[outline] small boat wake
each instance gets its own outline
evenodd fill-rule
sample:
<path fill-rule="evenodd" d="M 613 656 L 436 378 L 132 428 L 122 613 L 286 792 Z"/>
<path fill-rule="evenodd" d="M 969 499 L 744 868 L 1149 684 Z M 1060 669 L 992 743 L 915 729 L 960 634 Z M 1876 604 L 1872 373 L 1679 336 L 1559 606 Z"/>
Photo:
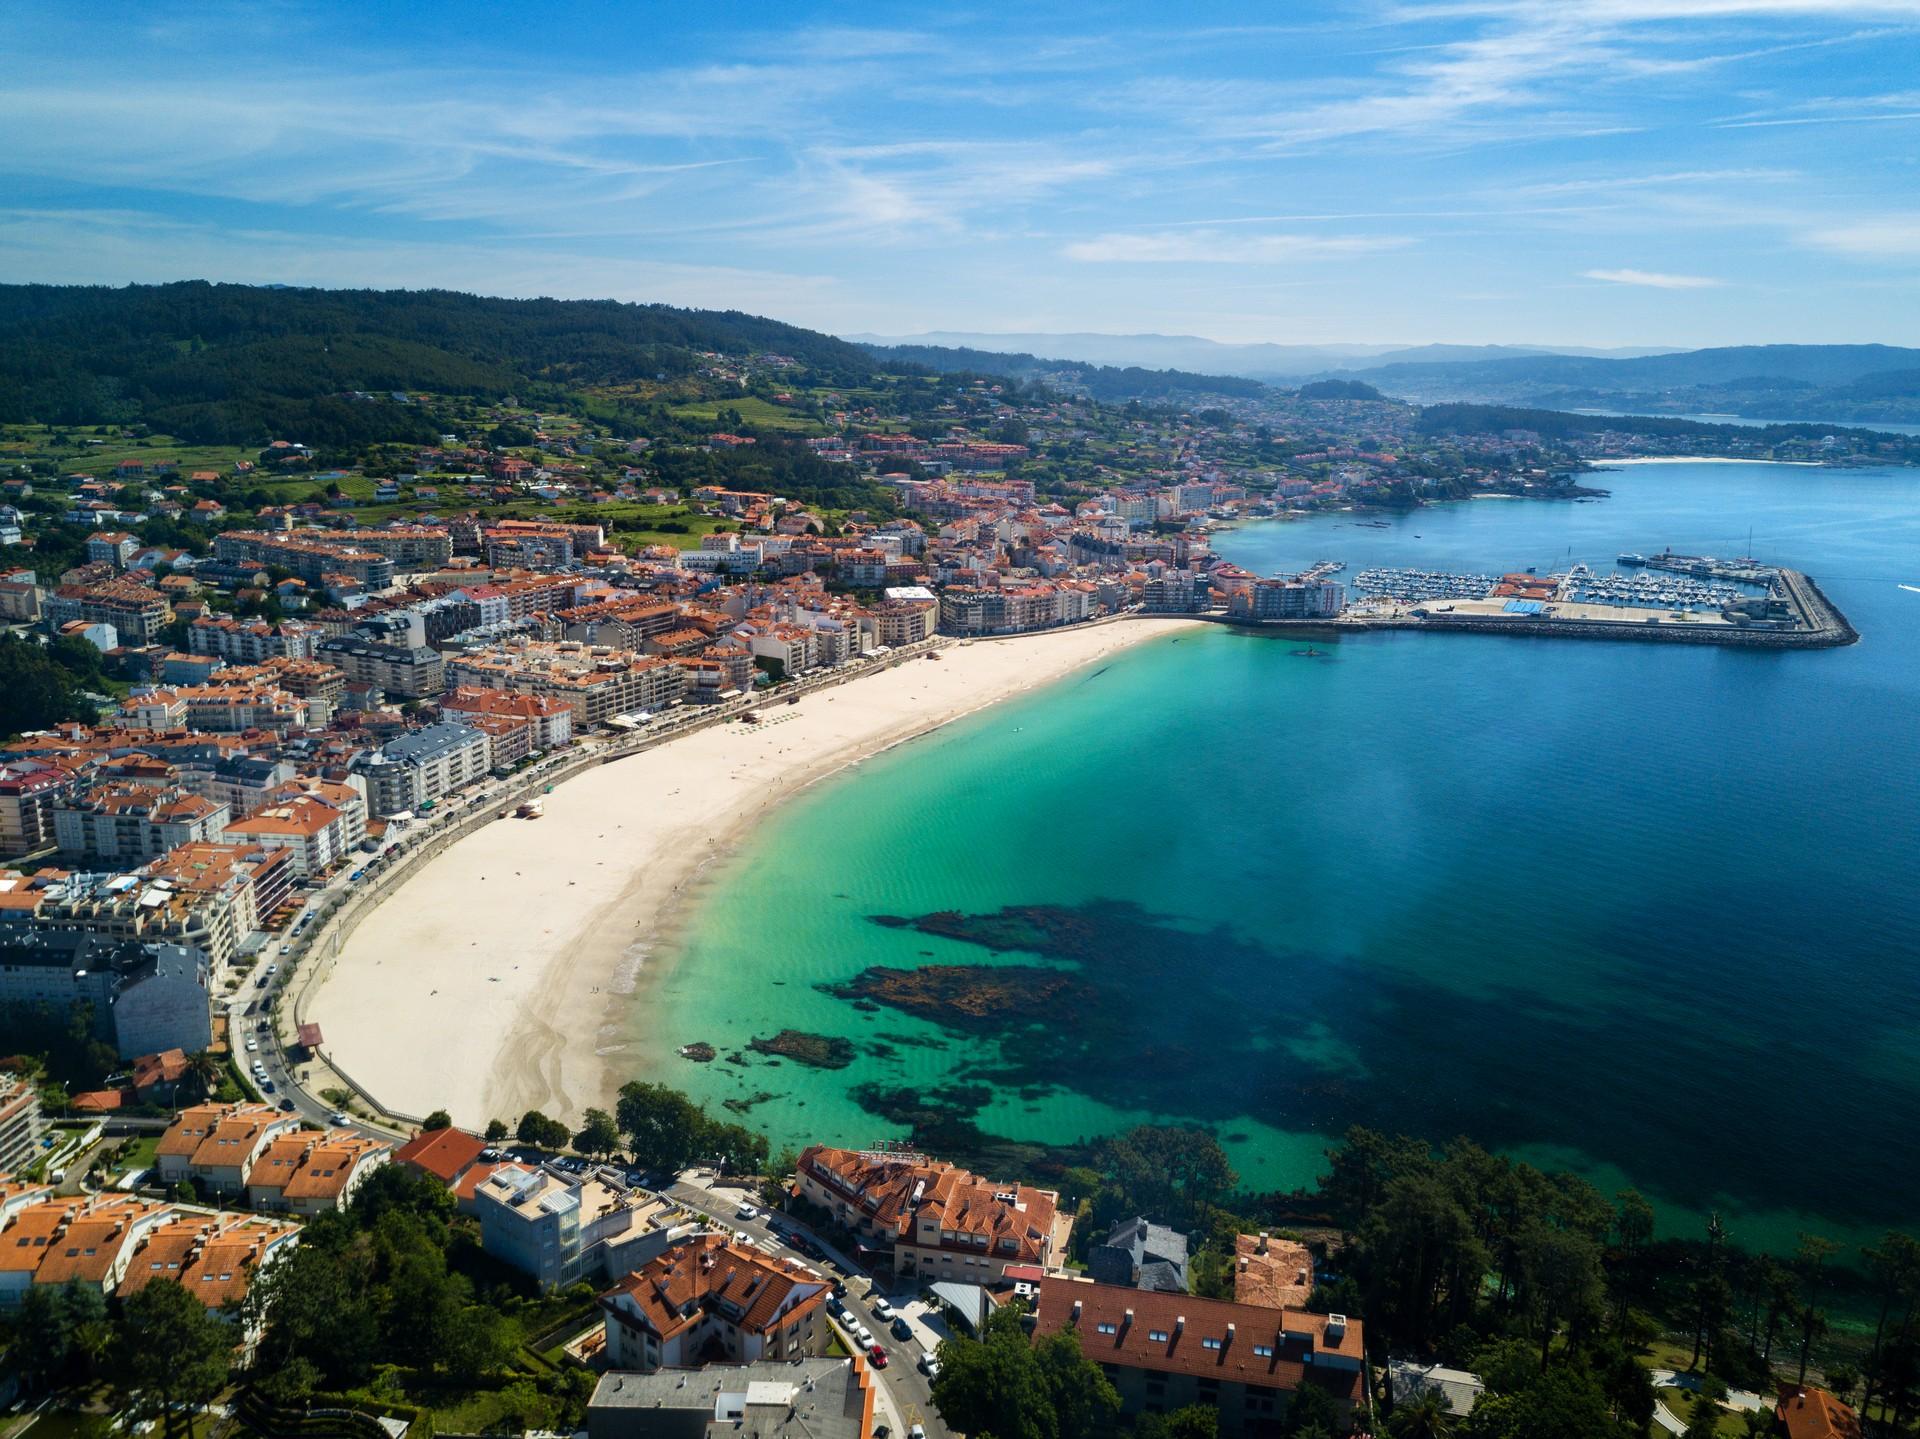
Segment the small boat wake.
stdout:
<path fill-rule="evenodd" d="M 1920 586 L 1906 584 L 1902 583 L 1897 587 L 1909 592 L 1920 594 Z"/>

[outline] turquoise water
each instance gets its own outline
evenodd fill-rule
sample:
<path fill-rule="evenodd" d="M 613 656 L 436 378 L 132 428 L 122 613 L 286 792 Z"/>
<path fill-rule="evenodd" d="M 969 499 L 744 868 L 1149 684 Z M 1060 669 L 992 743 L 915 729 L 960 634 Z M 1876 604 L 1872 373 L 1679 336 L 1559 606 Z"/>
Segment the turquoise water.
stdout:
<path fill-rule="evenodd" d="M 1607 472 L 1612 498 L 1594 503 L 1479 501 L 1423 510 L 1370 529 L 1342 516 L 1250 526 L 1219 538 L 1222 554 L 1263 572 L 1326 559 L 1486 571 L 1662 548 L 1757 555 L 1812 572 L 1865 637 L 1857 647 L 1807 654 L 1396 634 L 1351 636 L 1306 659 L 1294 641 L 1212 629 L 1159 641 L 869 761 L 789 805 L 707 888 L 673 967 L 635 1016 L 636 1060 L 711 1103 L 755 1098 L 749 1120 L 782 1141 L 898 1138 L 902 1094 L 1018 1139 L 1067 1143 L 1150 1117 L 1196 1119 L 1220 1132 L 1250 1185 L 1289 1187 L 1312 1180 L 1328 1139 L 1355 1121 L 1441 1139 L 1457 1134 L 1649 1193 L 1677 1226 L 1718 1205 L 1747 1243 L 1780 1242 L 1813 1225 L 1850 1237 L 1908 1217 L 1920 1169 L 1920 615 L 1920 503 L 1920 472 L 1680 463 Z M 985 965 L 1057 971 L 1064 993 L 962 1032 L 822 991 L 872 966 Z M 748 1056 L 745 1068 L 674 1059 L 671 1047 L 702 1039 L 725 1051 L 786 1027 L 852 1038 L 858 1057 L 838 1072 Z M 1014 935 L 965 918 L 938 935 L 876 923 L 874 916 L 989 915 L 1028 906 Z"/>

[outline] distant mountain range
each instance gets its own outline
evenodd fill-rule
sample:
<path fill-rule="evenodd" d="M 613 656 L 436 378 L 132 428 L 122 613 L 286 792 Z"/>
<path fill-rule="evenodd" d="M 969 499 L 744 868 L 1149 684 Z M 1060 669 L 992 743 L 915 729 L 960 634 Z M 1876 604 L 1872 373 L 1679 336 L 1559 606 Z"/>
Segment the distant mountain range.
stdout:
<path fill-rule="evenodd" d="M 1189 336 L 1072 334 L 934 335 L 893 342 L 909 353 L 927 346 L 964 346 L 971 350 L 1015 351 L 1103 365 L 1162 367 L 1290 385 L 1327 377 L 1362 378 L 1386 394 L 1421 404 L 1464 402 L 1561 410 L 1592 410 L 1659 415 L 1700 415 L 1845 424 L 1920 423 L 1920 350 L 1882 345 L 1767 345 L 1676 351 L 1434 345 L 1414 347 L 1362 346 L 1228 345 Z"/>
<path fill-rule="evenodd" d="M 1010 352 L 1123 368 L 1167 369 L 1268 380 L 1294 379 L 1390 363 L 1481 362 L 1549 355 L 1628 357 L 1663 353 L 1654 347 L 1608 350 L 1577 347 L 1359 344 L 1303 345 L 1261 343 L 1228 344 L 1194 336 L 1148 334 L 932 332 L 910 336 L 849 335 L 844 338 L 867 345 L 893 347 L 937 347 L 996 352 Z"/>

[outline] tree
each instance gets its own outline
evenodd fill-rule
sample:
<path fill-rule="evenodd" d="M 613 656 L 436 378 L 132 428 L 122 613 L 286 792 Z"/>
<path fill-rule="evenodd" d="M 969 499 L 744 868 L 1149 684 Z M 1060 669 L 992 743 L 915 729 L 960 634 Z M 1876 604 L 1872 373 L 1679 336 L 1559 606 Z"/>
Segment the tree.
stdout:
<path fill-rule="evenodd" d="M 516 1130 L 516 1137 L 521 1143 L 544 1149 L 557 1149 L 565 1147 L 569 1143 L 570 1134 L 565 1125 L 546 1116 L 538 1110 L 529 1110 L 520 1120 Z"/>
<path fill-rule="evenodd" d="M 613 1117 L 604 1110 L 590 1107 L 584 1112 L 582 1128 L 573 1137 L 573 1147 L 585 1155 L 602 1156 L 612 1153 L 620 1147 L 620 1135 Z"/>
<path fill-rule="evenodd" d="M 1408 1401 L 1397 1406 L 1387 1423 L 1387 1431 L 1391 1439 L 1444 1439 L 1452 1431 L 1452 1415 L 1443 1392 L 1436 1388 L 1428 1388 Z"/>
<path fill-rule="evenodd" d="M 1085 1357 L 1077 1334 L 1064 1330 L 1034 1344 L 1034 1354 L 1053 1411 L 1059 1439 L 1089 1439 L 1108 1432 L 1121 1407 L 1120 1395 L 1100 1367 Z"/>
<path fill-rule="evenodd" d="M 706 1118 L 685 1095 L 664 1085 L 635 1081 L 621 1087 L 616 1107 L 617 1127 L 626 1138 L 635 1162 L 645 1167 L 675 1174 L 686 1167 L 693 1157 Z M 1010 1439 L 1005 1434 L 996 1439 Z"/>
<path fill-rule="evenodd" d="M 1819 1235 L 1802 1234 L 1795 1261 L 1804 1287 L 1800 1319 L 1802 1335 L 1799 1359 L 1798 1383 L 1804 1384 L 1812 1343 L 1817 1334 L 1826 1328 L 1826 1317 L 1818 1308 L 1824 1283 L 1826 1261 L 1839 1247 L 1834 1241 Z"/>
<path fill-rule="evenodd" d="M 1217 1439 L 1219 1428 L 1217 1407 L 1202 1405 L 1189 1405 L 1165 1415 L 1142 1413 L 1133 1424 L 1133 1439 Z"/>
<path fill-rule="evenodd" d="M 1558 1325 L 1564 1320 L 1569 1324 L 1569 1346 L 1576 1344 L 1586 1323 L 1601 1309 L 1604 1297 L 1598 1247 L 1588 1236 L 1535 1221 L 1522 1238 L 1522 1269 L 1531 1310 L 1539 1332 L 1539 1361 L 1542 1372 L 1548 1367 L 1551 1342 Z"/>
<path fill-rule="evenodd" d="M 1716 1439 L 1721 1407 L 1708 1395 L 1702 1392 L 1695 1399 L 1691 1407 L 1689 1419 L 1680 1439 Z"/>
<path fill-rule="evenodd" d="M 490 1143 L 496 1143 L 507 1138 L 510 1131 L 505 1122 L 497 1118 L 489 1119 L 483 1137 Z"/>
<path fill-rule="evenodd" d="M 175 1417 L 184 1409 L 188 1414 L 210 1401 L 226 1383 L 237 1335 L 176 1281 L 163 1278 L 149 1282 L 123 1302 L 114 1359 L 117 1387 L 143 1417 L 159 1417 L 164 1439 L 175 1434 Z"/>
<path fill-rule="evenodd" d="M 443 1108 L 434 1111 L 424 1118 L 421 1125 L 423 1132 L 431 1132 L 449 1129 L 453 1127 L 453 1122 L 449 1113 Z"/>
<path fill-rule="evenodd" d="M 1312 1383 L 1303 1383 L 1295 1390 L 1285 1416 L 1283 1432 L 1287 1439 L 1332 1439 L 1343 1427 L 1333 1401 L 1325 1390 Z"/>
<path fill-rule="evenodd" d="M 932 1387 L 934 1401 L 947 1425 L 962 1433 L 991 1434 L 996 1439 L 1059 1439 L 1046 1382 L 1022 1324 L 1018 1305 L 998 1307 L 986 1320 L 979 1340 L 951 1337 L 940 1345 L 941 1370 Z"/>

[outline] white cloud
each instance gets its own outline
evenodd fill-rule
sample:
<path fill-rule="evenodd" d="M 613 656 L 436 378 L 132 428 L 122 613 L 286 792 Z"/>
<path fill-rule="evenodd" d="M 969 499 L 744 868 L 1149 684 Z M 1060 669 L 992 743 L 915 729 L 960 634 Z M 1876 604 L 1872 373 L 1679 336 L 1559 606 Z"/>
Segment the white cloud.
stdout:
<path fill-rule="evenodd" d="M 1812 245 L 1835 253 L 1874 258 L 1897 258 L 1920 257 L 1920 215 L 1883 218 L 1830 227 L 1810 232 L 1805 238 Z"/>
<path fill-rule="evenodd" d="M 1182 231 L 1153 233 L 1110 233 L 1067 245 L 1061 253 L 1070 260 L 1091 263 L 1180 263 L 1261 265 L 1340 257 L 1400 247 L 1412 242 L 1404 237 L 1376 236 L 1323 236 L 1292 234 L 1250 234 L 1220 229 L 1191 229 Z"/>
<path fill-rule="evenodd" d="M 1722 286 L 1725 282 L 1717 278 L 1647 271 L 1636 269 L 1625 268 L 1621 269 L 1594 269 L 1583 272 L 1584 278 L 1616 284 L 1670 290 L 1713 288 Z"/>

